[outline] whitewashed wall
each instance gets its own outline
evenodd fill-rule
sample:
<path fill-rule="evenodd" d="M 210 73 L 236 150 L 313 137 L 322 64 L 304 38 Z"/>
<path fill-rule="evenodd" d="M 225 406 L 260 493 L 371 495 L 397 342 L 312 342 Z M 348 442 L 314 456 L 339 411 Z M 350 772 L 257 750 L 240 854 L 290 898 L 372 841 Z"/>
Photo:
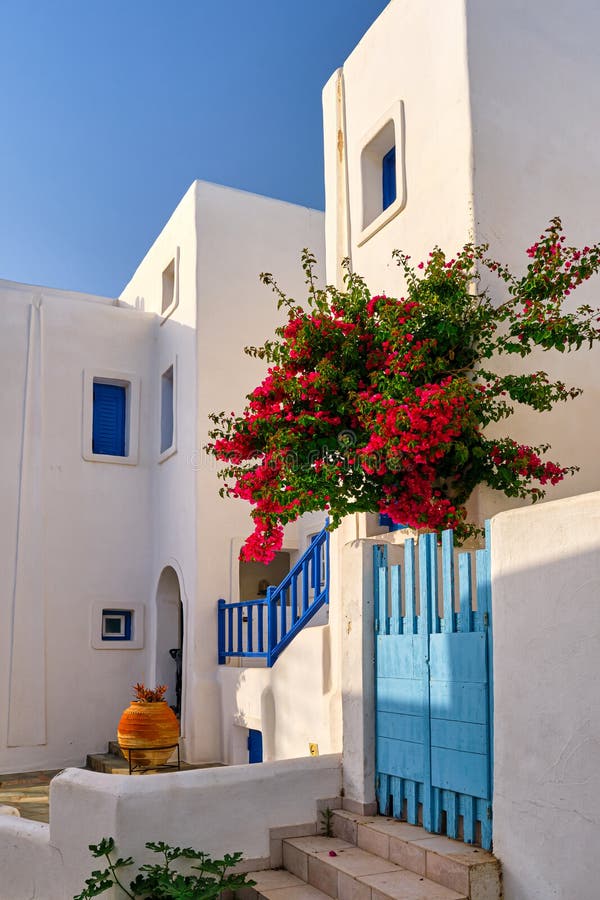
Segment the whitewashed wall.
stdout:
<path fill-rule="evenodd" d="M 302 247 L 309 247 L 323 260 L 323 213 L 203 182 L 196 182 L 196 215 L 198 242 L 197 286 L 198 293 L 197 370 L 196 493 L 198 511 L 196 536 L 198 568 L 197 619 L 194 628 L 194 659 L 193 694 L 197 712 L 194 751 L 197 757 L 223 759 L 220 729 L 206 728 L 207 721 L 218 721 L 220 714 L 220 692 L 216 669 L 216 602 L 219 597 L 230 600 L 238 585 L 232 586 L 232 571 L 237 574 L 237 561 L 232 559 L 232 549 L 252 531 L 248 503 L 219 499 L 215 465 L 201 452 L 208 439 L 208 412 L 223 410 L 241 410 L 246 394 L 262 379 L 266 365 L 243 354 L 243 346 L 262 344 L 284 318 L 276 309 L 275 295 L 258 281 L 260 271 L 271 271 L 287 293 L 302 300 L 306 293 L 300 262 Z"/>
<path fill-rule="evenodd" d="M 567 7 L 556 0 L 534 0 L 524 4 L 516 0 L 495 4 L 467 0 L 469 78 L 473 126 L 475 234 L 478 241 L 490 241 L 492 254 L 523 272 L 529 260 L 524 253 L 556 214 L 562 217 L 569 242 L 583 246 L 600 240 L 599 218 L 600 186 L 597 175 L 600 164 L 600 143 L 596 118 L 591 112 L 600 104 L 598 41 L 600 33 L 600 7 L 590 0 L 576 0 Z M 543 415 L 527 411 L 498 427 L 506 434 L 507 423 L 520 441 L 552 443 L 551 459 L 581 466 L 581 472 L 547 492 L 550 500 L 600 488 L 600 468 L 597 455 L 600 348 L 562 355 L 539 354 L 516 365 L 523 371 L 547 370 L 551 375 L 584 388 L 584 395 Z M 597 306 L 600 298 L 600 276 L 571 295 L 572 306 L 587 302 Z M 481 497 L 480 514 L 483 518 L 516 503 L 486 490 Z M 496 280 L 489 281 L 496 299 L 504 299 Z"/>
<path fill-rule="evenodd" d="M 116 601 L 143 605 L 148 595 L 151 552 L 151 502 L 148 440 L 152 401 L 145 388 L 150 370 L 152 320 L 135 309 L 119 308 L 107 299 L 0 281 L 3 320 L 0 332 L 0 416 L 4 427 L 0 451 L 0 505 L 2 509 L 0 528 L 0 692 L 0 772 L 53 768 L 84 763 L 86 753 L 103 750 L 115 732 L 116 722 L 129 697 L 129 684 L 146 676 L 146 642 L 138 649 L 92 649 L 92 629 L 102 613 L 94 607 L 111 607 Z M 142 380 L 139 464 L 122 465 L 82 459 L 83 370 L 109 370 L 136 375 Z"/>
<path fill-rule="evenodd" d="M 330 632 L 328 626 L 304 628 L 285 650 L 272 668 L 240 668 L 222 665 L 219 670 L 223 716 L 223 734 L 224 760 L 231 764 L 248 762 L 247 729 L 261 730 L 263 740 L 263 757 L 265 761 L 295 758 L 309 755 L 309 743 L 317 743 L 320 755 L 341 751 L 341 733 L 335 708 L 337 679 L 332 673 Z"/>
<path fill-rule="evenodd" d="M 339 281 L 341 259 L 347 255 L 375 293 L 403 294 L 403 280 L 390 255 L 395 247 L 410 253 L 415 263 L 424 258 L 435 243 L 451 253 L 469 240 L 490 241 L 492 254 L 523 272 L 528 261 L 524 252 L 554 215 L 561 215 L 572 242 L 587 245 L 599 240 L 598 220 L 600 147 L 593 110 L 600 100 L 597 41 L 600 30 L 600 9 L 590 0 L 579 0 L 568 7 L 555 0 L 495 4 L 469 0 L 438 0 L 425 4 L 417 0 L 392 0 L 323 91 L 325 155 L 327 262 L 328 281 Z M 600 469 L 596 451 L 599 347 L 554 359 L 548 354 L 511 364 L 521 371 L 547 370 L 552 376 L 584 388 L 583 396 L 542 415 L 525 410 L 497 429 L 528 443 L 552 443 L 550 458 L 566 465 L 580 465 L 580 473 L 548 491 L 548 499 L 574 495 L 600 487 Z M 367 240 L 363 241 L 361 152 L 371 134 L 400 101 L 404 109 L 406 204 L 399 213 Z M 472 496 L 471 514 L 481 521 L 499 511 L 523 504 L 483 488 Z M 599 279 L 573 294 L 573 302 L 599 302 Z M 497 301 L 505 299 L 495 279 L 485 279 Z"/>
<path fill-rule="evenodd" d="M 215 466 L 201 450 L 207 441 L 208 411 L 241 407 L 245 395 L 261 377 L 265 366 L 242 355 L 243 346 L 271 336 L 279 318 L 272 293 L 258 282 L 259 271 L 271 269 L 290 292 L 303 297 L 300 251 L 307 245 L 323 258 L 323 214 L 214 185 L 194 182 L 118 301 L 5 282 L 0 284 L 3 313 L 0 368 L 3 380 L 0 409 L 6 437 L 0 452 L 4 476 L 0 485 L 3 510 L 0 551 L 6 576 L 0 589 L 0 609 L 7 626 L 0 634 L 0 772 L 83 764 L 86 754 L 104 749 L 130 696 L 130 685 L 137 680 L 154 680 L 169 668 L 157 629 L 157 591 L 161 573 L 170 566 L 178 579 L 185 620 L 183 750 L 187 759 L 219 760 L 222 756 L 215 617 L 217 598 L 231 598 L 232 551 L 251 530 L 247 504 L 220 500 Z M 90 410 L 84 411 L 84 372 L 132 374 L 140 383 L 139 454 L 136 465 L 84 460 L 82 432 L 91 422 Z M 137 649 L 93 649 L 92 616 L 123 601 L 147 613 Z M 160 379 L 171 364 L 175 372 L 175 438 L 171 454 L 160 454 Z M 163 316 L 163 270 L 175 260 L 174 302 Z M 287 546 L 297 550 L 296 528 L 291 530 Z"/>
<path fill-rule="evenodd" d="M 218 598 L 237 599 L 239 572 L 237 557 L 242 541 L 252 530 L 248 503 L 221 500 L 215 462 L 204 453 L 209 427 L 208 412 L 241 409 L 246 395 L 263 377 L 266 364 L 243 355 L 244 345 L 260 345 L 284 318 L 277 313 L 274 295 L 258 281 L 260 271 L 272 271 L 287 292 L 302 299 L 305 291 L 299 257 L 303 247 L 309 247 L 323 259 L 323 213 L 197 180 L 192 185 L 120 297 L 126 302 L 139 304 L 157 316 L 153 384 L 157 402 L 153 438 L 156 515 L 152 571 L 155 585 L 165 565 L 172 565 L 181 580 L 185 619 L 183 749 L 187 759 L 217 760 L 222 759 L 220 690 L 217 678 L 216 605 Z M 159 463 L 159 374 L 176 359 L 177 452 Z M 162 272 L 173 257 L 179 264 L 178 305 L 162 320 Z M 298 545 L 294 530 L 285 547 L 294 550 Z M 150 633 L 157 639 L 154 619 Z"/>
<path fill-rule="evenodd" d="M 51 826 L 26 821 L 10 816 L 0 816 L 0 900 L 69 900 L 84 887 L 84 880 L 97 865 L 87 847 L 105 836 L 114 836 L 120 856 L 132 855 L 139 864 L 157 858 L 143 847 L 147 841 L 164 840 L 178 846 L 192 846 L 220 859 L 224 853 L 242 851 L 246 870 L 270 867 L 272 830 L 316 823 L 323 804 L 334 808 L 341 789 L 341 757 L 333 755 L 312 759 L 291 760 L 255 766 L 234 766 L 144 777 L 112 776 L 70 769 L 55 778 L 51 787 Z"/>
<path fill-rule="evenodd" d="M 331 78 L 323 91 L 325 154 L 327 278 L 332 283 L 337 280 L 339 259 L 350 255 L 354 270 L 364 276 L 373 292 L 401 292 L 403 285 L 400 271 L 390 256 L 395 248 L 405 250 L 418 262 L 436 243 L 451 250 L 469 240 L 473 229 L 471 139 L 464 3 L 458 0 L 423 3 L 418 0 L 392 0 L 361 40 L 340 69 Z M 404 107 L 406 202 L 405 209 L 363 244 L 361 154 L 370 133 L 401 101 Z"/>
<path fill-rule="evenodd" d="M 494 851 L 503 864 L 505 900 L 595 900 L 598 895 L 598 837 L 600 830 L 600 674 L 598 659 L 600 632 L 600 492 L 500 514 L 491 521 L 494 656 L 495 748 L 494 801 Z"/>
<path fill-rule="evenodd" d="M 197 246 L 195 185 L 191 185 L 120 296 L 120 301 L 138 305 L 153 315 L 152 365 L 148 387 L 153 403 L 153 415 L 149 440 L 149 452 L 154 504 L 149 569 L 148 620 L 149 650 L 153 682 L 168 669 L 168 659 L 157 659 L 157 652 L 164 654 L 157 628 L 157 590 L 161 574 L 168 565 L 175 571 L 179 584 L 184 620 L 184 667 L 193 658 L 193 626 L 195 611 L 197 568 L 195 538 L 197 508 L 194 484 L 196 409 Z M 174 365 L 175 377 L 174 396 L 175 418 L 174 452 L 163 460 L 160 450 L 161 375 L 170 365 Z M 194 752 L 188 743 L 193 722 L 194 697 L 188 691 L 189 679 L 183 678 L 182 749 L 185 759 Z M 176 262 L 176 304 L 167 318 L 162 316 L 163 272 L 172 260 Z M 175 680 L 175 663 L 171 667 L 171 688 Z"/>

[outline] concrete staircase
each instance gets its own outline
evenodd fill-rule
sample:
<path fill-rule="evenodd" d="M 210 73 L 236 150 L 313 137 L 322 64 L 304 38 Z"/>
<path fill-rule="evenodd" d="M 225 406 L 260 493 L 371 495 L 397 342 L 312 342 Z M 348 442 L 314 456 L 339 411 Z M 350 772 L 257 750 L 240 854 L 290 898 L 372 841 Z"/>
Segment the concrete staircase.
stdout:
<path fill-rule="evenodd" d="M 332 820 L 333 838 L 314 834 L 282 839 L 281 856 L 284 868 L 251 873 L 256 887 L 242 891 L 241 900 L 260 898 L 267 900 L 392 900 L 502 900 L 500 864 L 491 853 L 444 837 L 434 835 L 421 828 L 384 817 L 364 817 L 344 811 L 335 811 Z"/>

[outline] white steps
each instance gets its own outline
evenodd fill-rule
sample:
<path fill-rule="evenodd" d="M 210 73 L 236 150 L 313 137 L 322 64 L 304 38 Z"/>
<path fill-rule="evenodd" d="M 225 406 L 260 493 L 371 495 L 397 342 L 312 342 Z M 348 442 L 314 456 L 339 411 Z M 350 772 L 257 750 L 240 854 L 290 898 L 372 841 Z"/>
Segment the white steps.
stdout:
<path fill-rule="evenodd" d="M 250 873 L 256 884 L 252 890 L 244 891 L 241 900 L 249 900 L 251 896 L 273 900 L 428 900 L 501 900 L 501 880 L 499 863 L 490 853 L 475 847 L 432 834 L 419 827 L 383 817 L 364 817 L 344 811 L 335 811 L 332 820 L 334 837 L 314 835 L 283 838 L 283 868 Z"/>

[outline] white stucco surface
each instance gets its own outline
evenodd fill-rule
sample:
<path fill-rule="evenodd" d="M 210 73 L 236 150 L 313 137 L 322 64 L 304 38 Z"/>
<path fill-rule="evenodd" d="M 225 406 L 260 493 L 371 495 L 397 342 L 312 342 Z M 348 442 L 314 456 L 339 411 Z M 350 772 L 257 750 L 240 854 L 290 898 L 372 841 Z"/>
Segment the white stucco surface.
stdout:
<path fill-rule="evenodd" d="M 141 395 L 140 454 L 137 466 L 88 462 L 82 457 L 83 372 L 86 367 L 138 374 L 143 380 L 149 376 L 152 345 L 152 319 L 136 310 L 118 307 L 105 299 L 0 281 L 3 322 L 0 331 L 0 370 L 3 387 L 0 397 L 3 434 L 0 450 L 2 519 L 0 525 L 0 568 L 4 574 L 0 588 L 0 615 L 4 625 L 0 630 L 0 772 L 21 771 L 83 763 L 86 753 L 103 750 L 129 697 L 129 684 L 146 677 L 144 650 L 92 649 L 91 609 L 96 605 L 108 607 L 117 600 L 134 604 L 146 600 L 149 590 L 151 500 L 148 441 L 151 401 L 148 391 Z"/>
<path fill-rule="evenodd" d="M 68 900 L 83 887 L 85 879 L 96 865 L 87 847 L 107 835 L 114 836 L 120 856 L 132 855 L 138 863 L 151 860 L 152 854 L 143 847 L 147 841 L 165 840 L 174 845 L 196 847 L 220 859 L 225 852 L 241 851 L 252 866 L 268 867 L 270 855 L 270 828 L 317 822 L 317 801 L 337 799 L 341 788 L 341 761 L 338 754 L 251 766 L 235 766 L 142 777 L 113 776 L 70 769 L 55 778 L 51 785 L 51 818 L 50 827 L 5 816 L 0 816 L 0 900 Z"/>
<path fill-rule="evenodd" d="M 354 270 L 364 276 L 373 292 L 400 293 L 403 288 L 403 278 L 391 255 L 396 247 L 410 253 L 417 262 L 437 243 L 451 251 L 473 236 L 471 137 L 464 2 L 421 3 L 414 0 L 393 0 L 377 19 L 342 66 L 332 77 L 323 91 L 325 151 L 327 277 L 332 284 L 339 280 L 339 260 L 350 255 Z M 397 146 L 397 157 L 404 156 L 406 179 L 406 207 L 363 244 L 361 153 L 379 122 L 395 117 L 399 102 L 403 104 L 405 147 Z"/>
<path fill-rule="evenodd" d="M 272 668 L 220 666 L 218 673 L 221 693 L 224 757 L 230 763 L 246 762 L 248 758 L 246 742 L 247 728 L 262 731 L 263 743 L 263 757 L 265 761 L 287 759 L 309 755 L 309 743 L 317 743 L 320 755 L 341 751 L 341 730 L 333 707 L 336 685 L 332 677 L 330 627 L 326 626 L 304 628 L 280 656 Z"/>
<path fill-rule="evenodd" d="M 361 813 L 372 814 L 376 812 L 375 796 L 375 712 L 373 561 L 373 543 L 362 540 L 353 540 L 341 548 L 342 586 L 341 600 L 342 610 L 341 696 L 342 702 L 343 736 L 344 805 Z"/>
<path fill-rule="evenodd" d="M 598 76 L 598 36 L 600 32 L 600 7 L 590 0 L 578 0 L 567 7 L 558 0 L 535 0 L 526 4 L 513 0 L 497 4 L 467 0 L 468 57 L 473 139 L 475 234 L 477 242 L 489 242 L 491 254 L 523 273 L 529 261 L 524 252 L 538 237 L 554 215 L 562 218 L 569 244 L 590 245 L 599 240 L 598 222 L 600 149 L 596 120 L 589 112 L 600 104 L 600 80 Z M 580 465 L 580 472 L 547 492 L 550 500 L 600 489 L 600 469 L 597 455 L 600 347 L 567 354 L 541 353 L 517 364 L 512 359 L 505 362 L 521 371 L 545 370 L 553 377 L 584 388 L 583 395 L 543 415 L 524 410 L 508 422 L 516 440 L 534 443 L 547 442 L 553 445 L 548 457 L 565 465 Z M 570 296 L 570 308 L 587 302 L 596 307 L 600 293 L 600 280 L 597 276 Z M 479 515 L 482 519 L 516 503 L 487 490 L 481 494 Z M 497 300 L 506 299 L 497 280 L 487 276 L 485 280 Z M 508 432 L 507 422 L 499 424 L 500 433 Z"/>
<path fill-rule="evenodd" d="M 245 345 L 261 345 L 285 317 L 276 311 L 275 295 L 258 281 L 260 271 L 272 271 L 285 292 L 302 299 L 306 292 L 300 262 L 301 248 L 309 246 L 320 260 L 324 257 L 323 213 L 258 196 L 199 182 L 197 188 L 198 268 L 198 311 L 197 348 L 198 368 L 196 449 L 196 493 L 198 508 L 196 551 L 198 563 L 198 608 L 203 611 L 195 630 L 194 695 L 202 700 L 203 715 L 198 717 L 194 753 L 197 758 L 224 758 L 219 731 L 204 728 L 204 716 L 219 715 L 220 695 L 216 672 L 216 599 L 231 599 L 236 588 L 231 583 L 231 560 L 232 538 L 244 538 L 253 531 L 247 502 L 219 499 L 215 465 L 201 452 L 208 439 L 208 413 L 221 410 L 241 410 L 246 394 L 262 379 L 266 364 L 242 354 Z"/>
<path fill-rule="evenodd" d="M 490 254 L 522 273 L 529 261 L 524 253 L 556 214 L 562 217 L 570 242 L 585 246 L 598 240 L 597 213 L 600 191 L 596 175 L 600 162 L 600 143 L 592 110 L 600 100 L 597 57 L 600 11 L 590 0 L 581 0 L 568 7 L 556 0 L 494 4 L 470 0 L 424 3 L 414 0 L 392 0 L 323 90 L 325 153 L 327 280 L 340 284 L 340 262 L 346 255 L 374 293 L 403 294 L 404 284 L 400 269 L 391 261 L 393 248 L 409 252 L 415 265 L 437 244 L 451 254 L 467 241 L 490 242 Z M 551 443 L 548 459 L 580 467 L 579 473 L 546 491 L 550 500 L 600 488 L 600 475 L 596 447 L 598 435 L 596 409 L 600 400 L 597 374 L 600 348 L 562 355 L 539 353 L 526 360 L 503 360 L 503 367 L 519 371 L 546 370 L 551 377 L 585 388 L 582 396 L 543 414 L 518 409 L 514 418 L 500 423 L 496 432 L 530 444 Z M 404 148 L 397 144 L 397 157 L 403 156 L 407 200 L 402 210 L 364 243 L 362 207 L 366 181 L 360 154 L 379 124 L 393 119 L 398 102 L 404 107 Z M 478 489 L 469 503 L 470 514 L 480 522 L 498 512 L 524 503 L 490 490 Z M 587 302 L 597 305 L 598 280 L 581 287 L 572 298 L 572 306 Z M 499 303 L 506 298 L 499 282 L 487 273 L 482 283 Z"/>
<path fill-rule="evenodd" d="M 263 376 L 265 365 L 242 354 L 245 344 L 261 344 L 280 322 L 273 293 L 259 283 L 259 271 L 273 270 L 285 289 L 301 298 L 305 292 L 299 254 L 306 245 L 323 258 L 323 213 L 202 182 L 194 182 L 117 300 L 0 281 L 3 326 L 0 332 L 0 369 L 4 386 L 0 399 L 5 438 L 0 449 L 2 517 L 0 528 L 0 564 L 6 575 L 0 588 L 0 614 L 7 627 L 0 630 L 0 773 L 85 764 L 86 754 L 105 750 L 136 681 L 168 681 L 170 702 L 174 702 L 175 665 L 167 651 L 178 642 L 178 602 L 183 606 L 184 646 L 182 749 L 186 760 L 222 760 L 220 691 L 217 675 L 216 602 L 236 595 L 239 581 L 231 553 L 252 530 L 247 503 L 221 500 L 215 465 L 202 450 L 208 439 L 208 412 L 241 408 L 246 394 Z M 129 382 L 127 457 L 102 456 L 92 452 L 92 385 L 95 377 Z M 126 647 L 101 641 L 99 617 L 105 607 L 134 609 L 135 635 Z M 161 375 L 173 367 L 173 442 L 168 449 L 161 448 Z M 291 551 L 298 552 L 298 528 L 290 531 Z"/>
<path fill-rule="evenodd" d="M 494 651 L 495 753 L 494 786 L 494 851 L 503 864 L 505 900 L 595 900 L 598 895 L 598 857 L 600 826 L 600 677 L 598 662 L 600 625 L 600 492 L 541 505 L 531 509 L 505 512 L 492 519 L 492 584 Z"/>

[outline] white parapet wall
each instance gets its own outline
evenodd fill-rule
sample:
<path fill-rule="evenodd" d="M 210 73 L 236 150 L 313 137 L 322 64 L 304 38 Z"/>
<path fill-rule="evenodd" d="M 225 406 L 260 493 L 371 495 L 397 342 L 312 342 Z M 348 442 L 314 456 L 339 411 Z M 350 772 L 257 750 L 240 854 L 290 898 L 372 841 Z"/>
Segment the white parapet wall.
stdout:
<path fill-rule="evenodd" d="M 503 864 L 505 900 L 594 900 L 599 896 L 598 875 L 600 816 L 600 493 L 594 493 L 503 513 L 491 520 L 495 706 L 494 851 Z"/>
<path fill-rule="evenodd" d="M 87 846 L 106 836 L 113 836 L 120 856 L 132 855 L 138 863 L 148 862 L 154 856 L 144 848 L 146 842 L 163 840 L 174 845 L 196 847 L 220 859 L 225 852 L 241 851 L 249 868 L 269 867 L 271 856 L 271 830 L 316 822 L 322 803 L 333 806 L 341 791 L 341 757 L 333 755 L 253 765 L 205 769 L 153 776 L 115 776 L 70 769 L 57 776 L 51 784 L 51 825 L 34 824 L 12 816 L 0 816 L 0 900 L 69 900 L 84 887 L 84 880 L 98 864 L 91 856 Z"/>

